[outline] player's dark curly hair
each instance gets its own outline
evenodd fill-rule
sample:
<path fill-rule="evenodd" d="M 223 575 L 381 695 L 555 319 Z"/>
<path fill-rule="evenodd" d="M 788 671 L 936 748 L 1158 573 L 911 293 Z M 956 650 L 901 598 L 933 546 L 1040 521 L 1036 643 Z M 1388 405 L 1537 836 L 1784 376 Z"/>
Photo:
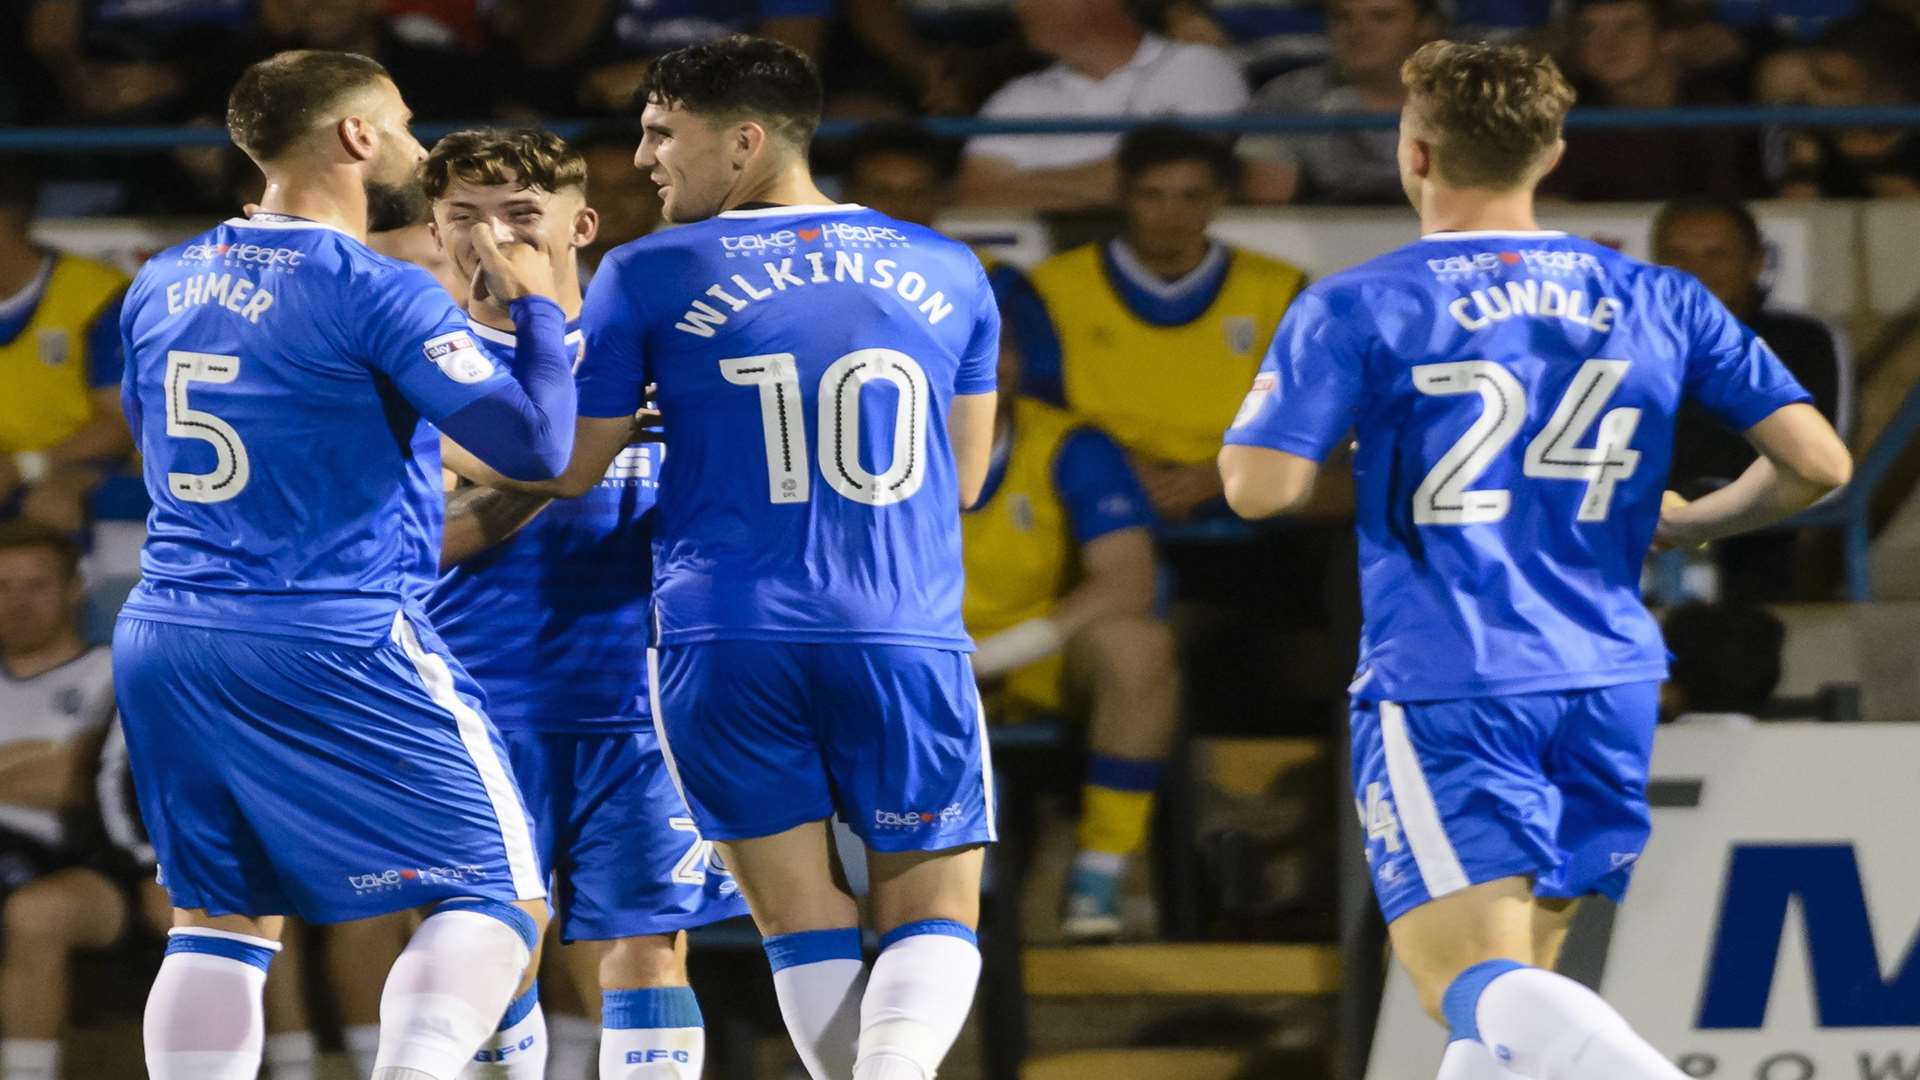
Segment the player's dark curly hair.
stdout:
<path fill-rule="evenodd" d="M 1664 234 L 1674 221 L 1687 218 L 1704 217 L 1719 217 L 1733 225 L 1749 252 L 1758 252 L 1764 247 L 1764 240 L 1756 218 L 1742 200 L 1721 196 L 1686 196 L 1670 200 L 1661 206 L 1654 219 L 1652 229 L 1656 247 Z"/>
<path fill-rule="evenodd" d="M 724 122 L 753 119 L 798 150 L 805 151 L 818 127 L 823 107 L 823 89 L 818 69 L 804 53 L 774 40 L 744 35 L 736 35 L 671 51 L 654 60 L 636 96 L 636 104 L 658 103 Z"/>
<path fill-rule="evenodd" d="M 1205 133 L 1173 124 L 1162 123 L 1139 127 L 1127 133 L 1120 143 L 1117 158 L 1118 171 L 1123 184 L 1132 182 L 1148 169 L 1178 162 L 1196 162 L 1206 166 L 1222 188 L 1234 188 L 1238 177 L 1238 161 L 1227 142 Z"/>
<path fill-rule="evenodd" d="M 522 128 L 518 129 L 468 129 L 448 134 L 435 144 L 420 169 L 422 186 L 429 198 L 440 199 L 454 182 L 461 181 L 480 187 L 513 182 L 518 189 L 536 188 L 550 193 L 574 187 L 584 192 L 587 182 L 587 167 L 583 156 L 559 136 L 543 130 Z"/>
<path fill-rule="evenodd" d="M 378 61 L 359 54 L 326 50 L 293 50 L 282 52 L 249 66 L 237 81 L 228 99 L 227 124 L 232 141 L 259 162 L 276 161 L 325 117 L 326 110 L 343 96 L 389 75 Z"/>

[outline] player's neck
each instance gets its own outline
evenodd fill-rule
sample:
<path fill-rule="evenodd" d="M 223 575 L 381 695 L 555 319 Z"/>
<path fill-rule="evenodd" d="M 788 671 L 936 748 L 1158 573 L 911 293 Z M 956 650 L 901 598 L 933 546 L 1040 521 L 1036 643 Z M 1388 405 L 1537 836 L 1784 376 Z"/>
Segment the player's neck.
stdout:
<path fill-rule="evenodd" d="M 1202 234 L 1189 244 L 1177 247 L 1153 248 L 1139 244 L 1129 237 L 1122 237 L 1121 242 L 1137 263 L 1154 276 L 1165 282 L 1177 282 L 1201 266 L 1212 249 L 1212 241 Z"/>
<path fill-rule="evenodd" d="M 269 173 L 265 190 L 258 204 L 259 211 L 289 215 L 336 227 L 364 243 L 368 237 L 366 191 L 357 176 L 336 177 L 330 174 L 299 176 Z"/>
<path fill-rule="evenodd" d="M 1509 232 L 1539 231 L 1532 188 L 1501 192 L 1493 192 L 1480 189 L 1452 189 L 1429 185 L 1422 194 L 1420 212 L 1422 236 L 1445 232 L 1498 231 Z"/>
<path fill-rule="evenodd" d="M 75 660 L 86 651 L 87 645 L 77 634 L 70 631 L 37 648 L 9 653 L 0 658 L 0 663 L 9 677 L 20 680 L 31 679 Z"/>
<path fill-rule="evenodd" d="M 796 162 L 755 183 L 743 183 L 731 194 L 722 207 L 723 212 L 743 205 L 766 204 L 781 206 L 827 205 L 835 202 L 818 189 L 805 162 Z"/>

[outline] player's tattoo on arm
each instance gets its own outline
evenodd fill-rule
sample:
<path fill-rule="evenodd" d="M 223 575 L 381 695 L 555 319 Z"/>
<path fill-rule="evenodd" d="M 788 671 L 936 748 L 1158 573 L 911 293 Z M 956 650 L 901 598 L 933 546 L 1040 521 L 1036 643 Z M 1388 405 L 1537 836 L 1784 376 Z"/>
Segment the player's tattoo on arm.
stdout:
<path fill-rule="evenodd" d="M 473 485 L 469 485 L 447 494 L 441 565 L 443 571 L 506 540 L 531 520 L 552 500 L 551 496 Z"/>

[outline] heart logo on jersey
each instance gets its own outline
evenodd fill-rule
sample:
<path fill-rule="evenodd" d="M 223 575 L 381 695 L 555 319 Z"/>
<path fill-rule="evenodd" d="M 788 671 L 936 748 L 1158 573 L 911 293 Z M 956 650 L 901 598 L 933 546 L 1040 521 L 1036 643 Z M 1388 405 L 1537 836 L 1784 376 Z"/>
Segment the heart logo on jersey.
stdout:
<path fill-rule="evenodd" d="M 822 230 L 817 227 L 813 229 L 803 229 L 797 230 L 799 235 L 803 240 L 811 242 L 819 238 Z"/>

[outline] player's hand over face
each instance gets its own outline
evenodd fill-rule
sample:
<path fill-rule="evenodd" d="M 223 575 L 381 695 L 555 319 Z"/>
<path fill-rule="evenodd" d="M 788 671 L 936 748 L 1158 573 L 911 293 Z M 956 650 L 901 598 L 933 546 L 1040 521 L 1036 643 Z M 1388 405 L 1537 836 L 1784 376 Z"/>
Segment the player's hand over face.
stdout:
<path fill-rule="evenodd" d="M 478 263 L 472 286 L 472 300 L 490 301 L 503 306 L 528 295 L 557 299 L 557 290 L 550 259 L 540 241 L 513 240 L 503 244 L 497 241 L 489 224 L 470 225 L 470 238 Z"/>

